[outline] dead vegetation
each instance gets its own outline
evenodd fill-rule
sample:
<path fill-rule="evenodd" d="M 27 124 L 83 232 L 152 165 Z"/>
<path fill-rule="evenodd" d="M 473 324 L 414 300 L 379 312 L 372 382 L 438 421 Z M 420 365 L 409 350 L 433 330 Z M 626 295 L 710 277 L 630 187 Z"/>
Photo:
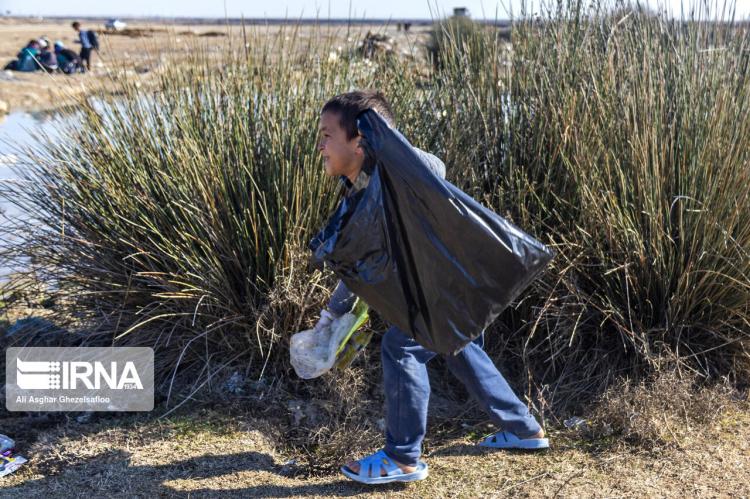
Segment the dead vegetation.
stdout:
<path fill-rule="evenodd" d="M 109 36 L 123 36 L 133 38 L 148 37 L 152 37 L 156 33 L 163 33 L 167 31 L 166 28 L 125 28 L 118 30 L 106 30 L 101 32 L 102 35 Z"/>
<path fill-rule="evenodd" d="M 715 436 L 696 446 L 645 448 L 610 437 L 582 435 L 571 429 L 548 427 L 554 448 L 544 453 L 498 452 L 476 447 L 475 427 L 450 436 L 429 437 L 426 456 L 432 474 L 426 481 L 408 485 L 394 485 L 373 489 L 343 479 L 335 467 L 314 470 L 305 465 L 305 456 L 287 445 L 291 435 L 283 418 L 293 419 L 293 411 L 275 414 L 277 404 L 266 408 L 273 416 L 260 417 L 255 405 L 236 399 L 215 404 L 213 409 L 197 409 L 156 420 L 145 415 L 105 415 L 86 423 L 62 416 L 57 422 L 21 417 L 3 420 L 3 431 L 15 434 L 23 454 L 32 461 L 2 481 L 5 493 L 26 497 L 74 496 L 247 497 L 322 497 L 364 495 L 398 497 L 632 497 L 716 497 L 741 496 L 749 494 L 750 446 L 745 430 L 750 418 L 733 403 L 723 407 L 715 421 Z M 355 457 L 368 443 L 363 442 L 341 452 Z M 329 445 L 345 445 L 345 441 L 334 435 Z"/>
<path fill-rule="evenodd" d="M 727 382 L 702 383 L 677 371 L 667 371 L 640 383 L 625 381 L 614 385 L 607 390 L 592 410 L 591 417 L 592 423 L 584 433 L 594 440 L 612 435 L 618 440 L 646 449 L 672 448 L 683 449 L 704 446 L 707 440 L 713 440 L 720 436 L 722 419 L 738 411 L 747 410 L 747 394 L 740 394 Z"/>

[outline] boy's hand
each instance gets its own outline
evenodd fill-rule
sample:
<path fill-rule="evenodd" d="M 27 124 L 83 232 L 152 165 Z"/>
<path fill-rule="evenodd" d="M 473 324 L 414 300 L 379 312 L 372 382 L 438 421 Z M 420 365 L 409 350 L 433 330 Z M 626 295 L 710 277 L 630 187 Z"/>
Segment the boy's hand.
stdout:
<path fill-rule="evenodd" d="M 326 309 L 323 309 L 320 314 L 320 317 L 313 329 L 316 333 L 327 327 L 331 325 L 331 324 L 338 316 Z"/>

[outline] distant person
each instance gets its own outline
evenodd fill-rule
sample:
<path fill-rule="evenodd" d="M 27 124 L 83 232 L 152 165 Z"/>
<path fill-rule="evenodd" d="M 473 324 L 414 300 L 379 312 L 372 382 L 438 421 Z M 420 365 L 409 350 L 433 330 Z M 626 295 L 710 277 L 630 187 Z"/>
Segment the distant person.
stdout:
<path fill-rule="evenodd" d="M 70 49 L 66 48 L 61 41 L 56 41 L 54 45 L 54 50 L 56 57 L 59 70 L 66 74 L 71 74 L 84 71 L 82 61 L 77 53 Z"/>
<path fill-rule="evenodd" d="M 40 53 L 40 45 L 38 40 L 32 38 L 28 43 L 17 55 L 17 59 L 6 65 L 4 69 L 26 72 L 33 72 L 40 68 L 38 61 L 38 57 Z"/>
<path fill-rule="evenodd" d="M 43 69 L 49 73 L 55 72 L 58 68 L 57 59 L 55 53 L 51 49 L 49 39 L 43 37 L 38 40 L 40 47 L 40 52 L 38 56 L 38 60 L 41 67 Z"/>
<path fill-rule="evenodd" d="M 73 29 L 79 34 L 79 38 L 76 42 L 81 44 L 80 58 L 84 63 L 86 70 L 91 71 L 91 60 L 92 52 L 99 50 L 98 38 L 96 34 L 93 30 L 85 30 L 81 28 L 81 24 L 77 21 L 72 23 Z"/>

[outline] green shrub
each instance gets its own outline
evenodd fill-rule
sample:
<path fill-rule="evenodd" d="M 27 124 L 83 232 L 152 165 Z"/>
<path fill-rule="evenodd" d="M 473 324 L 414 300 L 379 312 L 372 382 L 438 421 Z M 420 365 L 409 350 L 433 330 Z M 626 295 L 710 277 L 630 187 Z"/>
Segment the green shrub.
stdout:
<path fill-rule="evenodd" d="M 749 34 L 741 25 L 693 19 L 673 20 L 634 10 L 609 16 L 571 1 L 540 19 L 519 22 L 513 27 L 512 128 L 512 183 L 517 186 L 514 203 L 524 211 L 522 219 L 548 238 L 559 253 L 539 292 L 546 300 L 530 318 L 529 335 L 523 338 L 526 358 L 540 376 L 559 389 L 567 387 L 578 402 L 581 394 L 593 394 L 619 374 L 637 375 L 674 363 L 710 377 L 732 372 L 746 381 L 750 325 L 750 147 L 749 79 L 747 69 Z"/>

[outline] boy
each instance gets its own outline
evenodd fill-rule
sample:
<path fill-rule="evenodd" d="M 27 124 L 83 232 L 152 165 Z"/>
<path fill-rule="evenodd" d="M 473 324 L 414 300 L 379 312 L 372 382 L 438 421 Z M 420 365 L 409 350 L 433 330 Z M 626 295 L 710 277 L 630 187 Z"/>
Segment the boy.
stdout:
<path fill-rule="evenodd" d="M 95 32 L 91 30 L 85 30 L 81 29 L 81 25 L 78 21 L 74 21 L 71 26 L 78 34 L 80 38 L 76 42 L 81 44 L 80 59 L 85 65 L 85 69 L 90 72 L 91 68 L 91 57 L 92 51 L 97 50 L 98 52 L 99 47 L 97 37 Z"/>
<path fill-rule="evenodd" d="M 426 363 L 437 354 L 419 344 L 395 326 L 391 326 L 382 338 L 382 358 L 386 413 L 386 443 L 383 449 L 367 457 L 348 463 L 340 469 L 350 479 L 369 484 L 414 481 L 426 478 L 428 473 L 427 465 L 419 460 L 422 441 L 426 432 L 427 409 L 430 389 Z M 542 449 L 549 446 L 543 430 L 512 390 L 483 349 L 483 334 L 455 355 L 444 356 L 449 369 L 458 377 L 487 412 L 493 421 L 505 429 L 483 440 L 479 445 L 498 448 Z M 320 138 L 319 148 L 327 175 L 340 177 L 346 188 L 346 197 L 366 187 L 376 161 L 357 129 L 357 116 L 368 109 L 374 109 L 393 127 L 394 119 L 390 105 L 382 93 L 374 91 L 355 91 L 333 97 L 322 107 L 319 126 Z M 314 329 L 320 329 L 337 317 L 351 310 L 356 298 L 340 281 Z M 444 178 L 445 166 L 436 156 L 414 148 L 434 174 Z"/>

